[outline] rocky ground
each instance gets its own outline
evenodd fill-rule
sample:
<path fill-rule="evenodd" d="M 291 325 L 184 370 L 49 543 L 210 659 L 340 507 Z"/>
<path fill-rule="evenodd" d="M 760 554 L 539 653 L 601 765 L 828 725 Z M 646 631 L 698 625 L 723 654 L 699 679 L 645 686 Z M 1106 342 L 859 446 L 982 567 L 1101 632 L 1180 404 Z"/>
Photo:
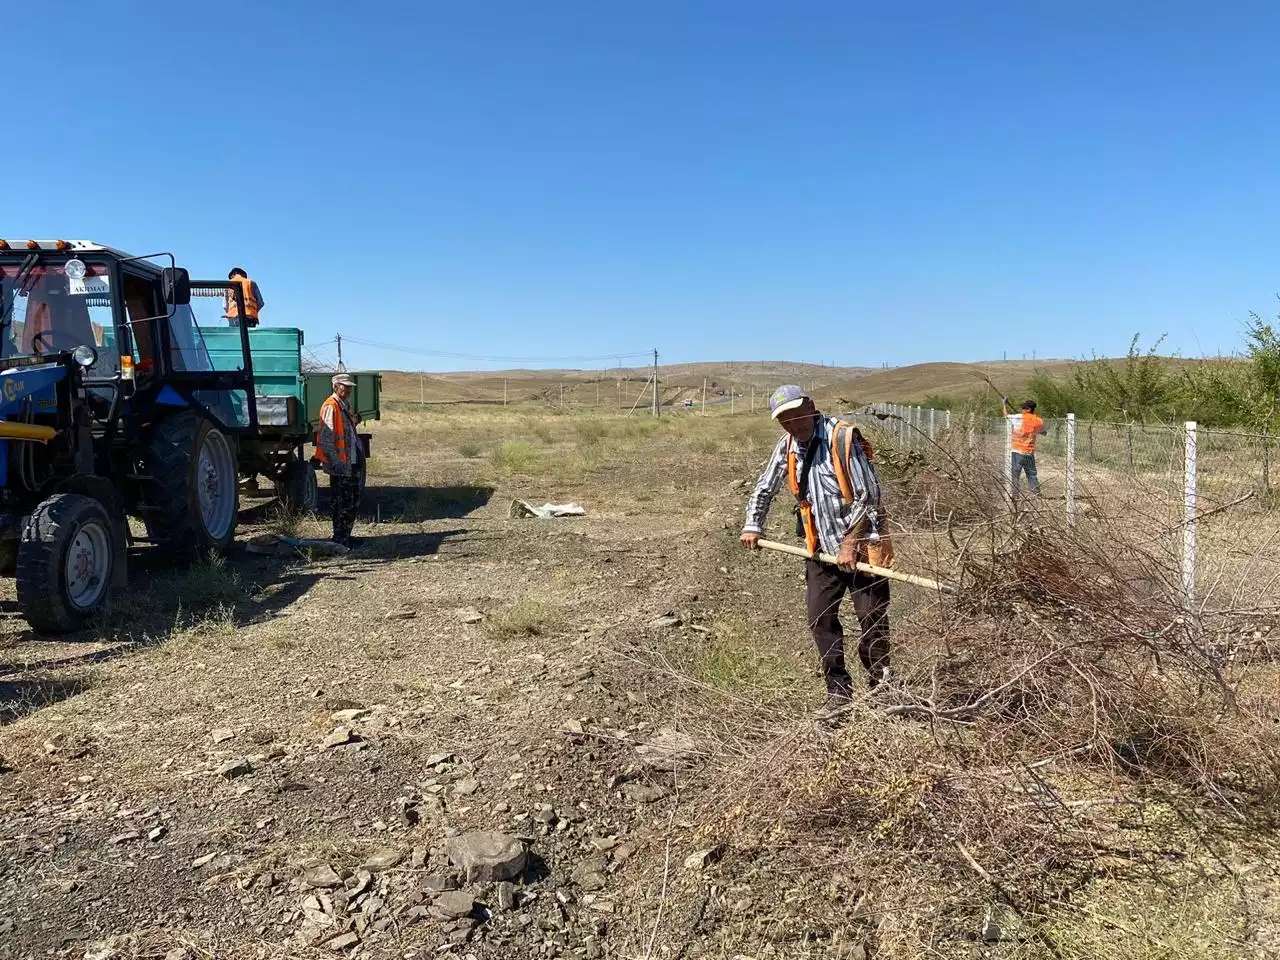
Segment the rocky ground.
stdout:
<path fill-rule="evenodd" d="M 783 559 L 745 556 L 734 545 L 746 478 L 754 473 L 773 434 L 768 422 L 702 432 L 673 425 L 654 438 L 623 420 L 605 425 L 615 438 L 602 454 L 595 432 L 515 413 L 496 423 L 392 413 L 379 429 L 380 461 L 359 548 L 347 557 L 263 557 L 240 549 L 225 562 L 174 571 L 137 556 L 132 591 L 94 632 L 58 641 L 30 636 L 8 599 L 0 633 L 0 956 L 95 958 L 322 957 L 601 958 L 914 956 L 893 946 L 885 916 L 907 917 L 937 956 L 1036 956 L 1009 934 L 1005 948 L 986 892 L 941 907 L 928 891 L 876 880 L 845 853 L 799 879 L 783 867 L 779 845 L 735 850 L 712 825 L 737 816 L 704 766 L 716 718 L 676 691 L 676 665 L 695 665 L 680 681 L 781 697 L 781 721 L 802 738 L 821 736 L 806 717 L 819 692 L 801 617 L 799 568 Z M 587 517 L 546 521 L 510 519 L 510 498 L 585 502 Z M 474 451 L 459 436 L 521 437 L 552 430 L 518 458 L 506 445 Z M 246 499 L 241 541 L 272 526 L 269 504 Z M 744 636 L 772 638 L 769 655 L 742 660 L 738 644 Z M 894 603 L 908 636 L 915 602 L 907 593 Z M 749 671 L 754 687 L 726 683 Z"/>

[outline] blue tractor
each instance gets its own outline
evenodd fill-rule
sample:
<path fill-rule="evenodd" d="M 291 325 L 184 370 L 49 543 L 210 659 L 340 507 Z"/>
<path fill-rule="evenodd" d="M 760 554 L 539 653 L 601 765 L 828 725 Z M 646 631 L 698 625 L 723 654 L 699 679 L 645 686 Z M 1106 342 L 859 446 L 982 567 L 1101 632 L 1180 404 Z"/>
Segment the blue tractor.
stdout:
<path fill-rule="evenodd" d="M 222 282 L 197 283 L 166 254 L 141 258 L 89 241 L 0 241 L 0 575 L 15 576 L 19 607 L 34 630 L 53 634 L 77 629 L 100 613 L 114 591 L 125 587 L 127 548 L 144 541 L 179 558 L 225 550 L 233 542 L 238 512 L 237 460 L 241 444 L 252 444 L 259 428 L 247 327 L 240 328 L 241 362 L 213 366 L 190 305 L 192 291 L 237 298 L 239 316 L 246 316 L 240 286 Z M 135 535 L 131 517 L 145 533 Z"/>

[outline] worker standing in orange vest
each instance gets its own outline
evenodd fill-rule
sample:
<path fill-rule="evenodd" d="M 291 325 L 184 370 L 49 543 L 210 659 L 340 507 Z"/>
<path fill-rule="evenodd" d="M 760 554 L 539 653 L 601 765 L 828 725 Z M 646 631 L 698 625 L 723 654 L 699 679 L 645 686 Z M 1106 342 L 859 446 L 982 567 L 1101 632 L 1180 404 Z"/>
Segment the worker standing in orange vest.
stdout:
<path fill-rule="evenodd" d="M 265 304 L 258 284 L 249 278 L 247 274 L 242 268 L 236 267 L 229 272 L 228 278 L 230 282 L 240 286 L 245 310 L 245 326 L 258 326 L 260 311 Z M 226 292 L 224 315 L 231 326 L 239 326 L 241 318 L 234 289 Z"/>
<path fill-rule="evenodd" d="M 834 720 L 847 711 L 852 704 L 852 680 L 845 661 L 843 629 L 839 617 L 839 606 L 846 593 L 850 594 L 862 632 L 858 653 L 872 692 L 888 680 L 890 660 L 889 621 L 890 588 L 888 579 L 857 570 L 856 563 L 863 561 L 886 567 L 892 565 L 892 552 L 881 513 L 880 490 L 869 444 L 852 424 L 822 415 L 800 385 L 780 386 L 768 400 L 772 416 L 785 431 L 749 498 L 740 542 L 748 549 L 758 549 L 770 503 L 785 480 L 797 501 L 797 533 L 803 536 L 810 555 L 822 552 L 838 556 L 834 567 L 811 557 L 805 564 L 806 602 L 809 626 L 816 644 L 827 689 L 827 700 L 816 716 L 821 720 Z"/>
<path fill-rule="evenodd" d="M 331 378 L 333 394 L 322 403 L 320 410 L 320 423 L 315 440 L 316 455 L 330 479 L 331 504 L 334 542 L 350 547 L 358 545 L 358 540 L 352 536 L 360 496 L 359 479 L 363 449 L 356 431 L 356 421 L 347 399 L 356 382 L 347 373 L 339 373 Z"/>
<path fill-rule="evenodd" d="M 1034 496 L 1039 494 L 1039 486 L 1035 454 L 1036 438 L 1047 433 L 1044 420 L 1035 414 L 1036 404 L 1034 400 L 1028 400 L 1022 403 L 1019 413 L 1011 413 L 1009 401 L 1002 396 L 1003 413 L 1011 425 L 1011 495 L 1016 498 L 1020 492 L 1022 472 L 1026 474 L 1029 489 Z"/>

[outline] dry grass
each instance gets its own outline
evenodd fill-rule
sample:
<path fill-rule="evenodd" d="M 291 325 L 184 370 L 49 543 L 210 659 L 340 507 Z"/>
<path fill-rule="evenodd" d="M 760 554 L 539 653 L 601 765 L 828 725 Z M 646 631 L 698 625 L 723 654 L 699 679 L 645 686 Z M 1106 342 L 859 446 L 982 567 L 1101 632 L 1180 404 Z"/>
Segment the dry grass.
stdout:
<path fill-rule="evenodd" d="M 158 574 L 94 634 L 65 647 L 27 641 L 11 618 L 5 662 L 33 683 L 73 680 L 64 690 L 34 687 L 0 732 L 0 756 L 16 767 L 0 801 L 3 837 L 38 835 L 30 810 L 58 820 L 92 792 L 92 812 L 68 824 L 56 868 L 84 867 L 75 897 L 36 896 L 37 853 L 14 855 L 5 890 L 21 950 L 41 955 L 62 942 L 39 932 L 39 920 L 93 931 L 160 929 L 212 956 L 299 955 L 279 921 L 300 899 L 252 886 L 253 874 L 278 870 L 286 891 L 304 854 L 353 868 L 375 843 L 431 847 L 445 829 L 514 828 L 543 801 L 575 814 L 572 831 L 535 841 L 556 885 L 571 873 L 592 834 L 616 831 L 637 853 L 609 879 L 608 955 L 644 957 L 657 921 L 657 956 L 836 957 L 838 946 L 869 942 L 872 957 L 1085 956 L 1159 957 L 1250 956 L 1275 941 L 1274 877 L 1247 868 L 1270 862 L 1276 683 L 1266 643 L 1274 612 L 1236 610 L 1222 629 L 1265 641 L 1224 662 L 1210 659 L 1216 620 L 1177 623 L 1151 523 L 1070 535 L 1047 514 L 1011 524 L 987 478 L 960 464 L 884 451 L 902 566 L 965 579 L 965 604 L 943 604 L 909 587 L 894 592 L 895 655 L 903 686 L 889 699 L 859 705 L 841 730 L 816 729 L 807 716 L 821 695 L 803 619 L 800 566 L 780 557 L 747 555 L 734 544 L 745 491 L 778 435 L 765 414 L 582 415 L 511 406 L 392 410 L 376 428 L 373 493 L 386 523 L 358 528 L 368 546 L 345 560 L 306 564 L 241 560 Z M 397 802 L 423 782 L 422 758 L 443 749 L 475 760 L 481 793 L 414 829 L 397 819 Z M 639 807 L 607 784 L 635 769 L 634 744 L 671 725 L 695 736 L 697 763 L 653 778 L 678 788 L 673 800 Z M 333 710 L 353 704 L 377 709 L 362 730 L 370 749 L 350 756 L 320 749 Z M 1027 941 L 987 947 L 974 942 L 989 905 L 1005 898 L 1022 913 Z M 105 841 L 154 806 L 168 815 L 168 841 L 119 851 Z M 510 498 L 585 503 L 586 519 L 543 522 L 507 519 Z M 1256 523 L 1234 535 L 1224 518 L 1210 556 L 1265 548 Z M 251 778 L 226 783 L 211 773 L 229 756 L 273 753 Z M 435 951 L 434 926 L 405 926 L 394 953 Z M 189 865 L 209 851 L 237 857 L 219 883 Z M 723 860 L 702 872 L 681 868 L 689 852 L 722 846 Z M 83 667 L 62 661 L 115 643 L 125 650 Z M 658 631 L 646 625 L 669 608 L 682 614 L 682 628 Z M 785 495 L 773 512 L 770 533 L 788 539 Z M 119 885 L 116 863 L 140 850 L 131 884 Z M 588 728 L 580 744 L 560 732 L 570 716 Z M 1088 566 L 1105 566 L 1109 584 L 1073 575 Z M 485 610 L 483 624 L 466 625 L 458 610 Z M 514 955 L 481 941 L 476 956 Z M 235 739 L 216 745 L 210 729 L 231 729 Z"/>

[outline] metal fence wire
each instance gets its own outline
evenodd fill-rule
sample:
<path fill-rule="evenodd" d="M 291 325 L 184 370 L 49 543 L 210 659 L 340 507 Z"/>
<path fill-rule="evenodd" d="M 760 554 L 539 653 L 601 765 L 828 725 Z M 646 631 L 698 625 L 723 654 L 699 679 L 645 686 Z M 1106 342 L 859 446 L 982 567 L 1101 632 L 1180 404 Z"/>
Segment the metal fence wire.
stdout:
<path fill-rule="evenodd" d="M 1034 449 L 1039 499 L 1060 502 L 1072 524 L 1092 516 L 1125 519 L 1154 532 L 1166 531 L 1169 551 L 1180 565 L 1186 601 L 1192 604 L 1207 579 L 1220 587 L 1224 576 L 1252 580 L 1280 574 L 1280 544 L 1280 466 L 1276 462 L 1280 444 L 1273 435 L 1201 428 L 1194 422 L 1173 425 L 1081 420 L 1072 415 L 1047 421 Z M 1011 451 L 1012 426 L 1008 418 L 982 418 L 950 411 L 892 404 L 873 404 L 852 417 L 888 436 L 900 450 L 925 453 L 933 447 L 984 464 L 1001 475 L 1009 504 L 1032 494 L 1026 476 L 1015 479 Z M 1204 530 L 1221 550 L 1210 559 L 1199 556 L 1201 520 L 1247 503 L 1250 516 L 1264 516 L 1267 520 L 1242 529 L 1238 523 L 1229 531 L 1234 540 L 1228 548 L 1222 528 Z M 1240 544 L 1249 539 L 1257 542 L 1246 548 Z"/>

